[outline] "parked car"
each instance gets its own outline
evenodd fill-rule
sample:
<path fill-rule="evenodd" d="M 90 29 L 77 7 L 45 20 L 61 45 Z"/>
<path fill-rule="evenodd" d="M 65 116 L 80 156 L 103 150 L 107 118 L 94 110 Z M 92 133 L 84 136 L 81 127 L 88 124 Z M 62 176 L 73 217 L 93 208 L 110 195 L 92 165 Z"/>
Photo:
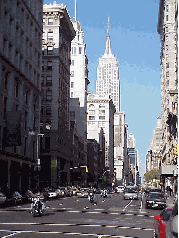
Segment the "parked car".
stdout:
<path fill-rule="evenodd" d="M 9 200 L 14 201 L 12 202 L 16 205 L 18 203 L 20 203 L 21 205 L 22 201 L 22 195 L 17 191 L 16 191 L 12 194 L 12 198 Z"/>
<path fill-rule="evenodd" d="M 56 198 L 57 196 L 57 194 L 55 190 L 53 189 L 49 189 L 48 194 L 48 198 Z"/>
<path fill-rule="evenodd" d="M 77 196 L 79 197 L 88 198 L 88 196 L 89 188 L 82 188 L 78 191 L 80 192 L 77 192 Z"/>
<path fill-rule="evenodd" d="M 165 232 L 166 226 L 172 212 L 172 208 L 167 207 L 164 209 L 163 210 L 160 215 L 155 215 L 154 218 L 154 237 L 157 238 L 165 238 Z"/>
<path fill-rule="evenodd" d="M 162 190 L 156 187 L 149 187 L 147 188 L 146 188 L 145 192 L 145 196 L 149 196 L 147 195 L 151 192 L 157 192 L 162 193 Z"/>
<path fill-rule="evenodd" d="M 124 186 L 119 186 L 117 187 L 116 188 L 116 192 L 118 193 L 122 193 L 124 190 Z"/>
<path fill-rule="evenodd" d="M 24 194 L 23 199 L 27 202 L 31 202 L 34 195 L 32 191 L 30 190 L 26 190 L 28 191 Z"/>
<path fill-rule="evenodd" d="M 64 192 L 64 196 L 70 197 L 71 195 L 72 197 L 72 189 L 71 191 L 70 187 L 60 187 L 58 188 Z"/>
<path fill-rule="evenodd" d="M 124 200 L 127 199 L 134 199 L 138 200 L 138 192 L 135 186 L 126 186 L 124 190 L 123 198 Z"/>
<path fill-rule="evenodd" d="M 5 203 L 7 198 L 6 197 L 1 191 L 0 194 L 0 204 L 4 204 Z"/>
<path fill-rule="evenodd" d="M 145 206 L 147 208 L 165 208 L 166 206 L 166 200 L 163 193 L 155 192 L 150 192 L 147 197 L 146 199 Z"/>
<path fill-rule="evenodd" d="M 79 192 L 79 189 L 75 187 L 72 187 L 72 195 L 75 196 L 77 195 L 77 192 Z"/>
<path fill-rule="evenodd" d="M 58 198 L 64 197 L 64 191 L 60 190 L 61 189 L 56 189 L 55 191 L 56 193 Z"/>
<path fill-rule="evenodd" d="M 178 198 L 175 202 L 171 215 L 166 226 L 165 233 L 165 237 L 168 238 L 177 238 L 178 236 Z"/>
<path fill-rule="evenodd" d="M 69 197 L 73 196 L 73 192 L 71 187 L 67 187 L 67 193 L 68 195 L 66 196 L 71 196 Z"/>

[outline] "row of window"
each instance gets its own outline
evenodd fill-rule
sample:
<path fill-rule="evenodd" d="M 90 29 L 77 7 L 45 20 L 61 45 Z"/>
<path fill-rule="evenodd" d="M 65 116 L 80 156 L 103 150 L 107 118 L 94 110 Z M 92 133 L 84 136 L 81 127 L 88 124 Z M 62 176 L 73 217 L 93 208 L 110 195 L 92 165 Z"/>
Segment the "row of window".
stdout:
<path fill-rule="evenodd" d="M 89 116 L 89 120 L 95 120 L 95 116 Z M 99 116 L 99 120 L 105 120 L 105 116 Z"/>
<path fill-rule="evenodd" d="M 54 19 L 52 18 L 47 18 L 47 21 L 48 25 L 53 25 L 54 23 Z M 47 24 L 46 23 L 46 18 L 43 18 L 43 25 Z"/>
<path fill-rule="evenodd" d="M 89 110 L 89 115 L 95 115 L 95 110 Z M 102 114 L 100 115 L 105 114 L 105 110 L 99 110 L 99 114 Z"/>
<path fill-rule="evenodd" d="M 105 105 L 104 104 L 100 104 L 99 107 L 100 108 L 105 108 Z M 90 104 L 89 107 L 90 108 L 95 108 L 94 104 Z"/>
<path fill-rule="evenodd" d="M 78 54 L 82 54 L 82 47 L 77 48 L 79 47 L 72 47 L 71 50 L 71 54 L 74 55 Z M 77 51 L 78 49 L 78 53 Z"/>

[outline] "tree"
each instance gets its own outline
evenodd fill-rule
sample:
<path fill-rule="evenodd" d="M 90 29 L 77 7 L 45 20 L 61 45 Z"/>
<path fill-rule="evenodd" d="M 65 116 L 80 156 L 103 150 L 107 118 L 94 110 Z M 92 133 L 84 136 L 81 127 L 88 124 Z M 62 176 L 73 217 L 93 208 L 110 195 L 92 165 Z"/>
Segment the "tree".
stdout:
<path fill-rule="evenodd" d="M 154 179 L 160 180 L 160 177 L 159 170 L 152 170 L 144 174 L 144 177 L 147 183 Z"/>

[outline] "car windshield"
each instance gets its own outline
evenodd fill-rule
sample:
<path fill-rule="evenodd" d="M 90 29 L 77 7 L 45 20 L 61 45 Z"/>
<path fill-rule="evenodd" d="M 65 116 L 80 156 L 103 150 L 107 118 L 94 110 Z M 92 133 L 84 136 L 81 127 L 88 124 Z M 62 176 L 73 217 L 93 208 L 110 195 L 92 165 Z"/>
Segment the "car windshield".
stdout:
<path fill-rule="evenodd" d="M 149 198 L 156 198 L 161 199 L 159 198 L 164 198 L 164 195 L 163 194 L 155 193 L 150 193 L 149 196 Z"/>
<path fill-rule="evenodd" d="M 129 193 L 137 193 L 137 191 L 133 188 L 127 188 L 125 191 Z"/>

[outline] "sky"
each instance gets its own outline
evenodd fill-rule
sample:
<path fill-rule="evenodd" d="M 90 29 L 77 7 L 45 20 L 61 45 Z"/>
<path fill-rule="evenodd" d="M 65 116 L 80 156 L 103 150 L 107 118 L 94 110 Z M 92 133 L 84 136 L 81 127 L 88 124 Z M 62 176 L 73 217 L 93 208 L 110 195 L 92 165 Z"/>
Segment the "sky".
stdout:
<path fill-rule="evenodd" d="M 161 100 L 160 77 L 161 68 L 160 67 L 160 36 L 157 31 L 159 6 L 159 0 L 97 0 L 77 0 L 77 20 L 79 21 L 84 32 L 84 41 L 86 44 L 86 54 L 89 61 L 88 66 L 90 83 L 87 90 L 95 93 L 96 88 L 97 68 L 99 62 L 99 58 L 104 54 L 107 33 L 108 21 L 108 15 L 110 24 L 109 31 L 111 42 L 111 52 L 117 57 L 119 69 L 120 87 L 120 97 L 121 111 L 125 111 L 125 119 L 128 126 L 128 134 L 133 133 L 136 140 L 136 148 L 138 151 L 140 176 L 145 173 L 145 161 L 147 152 L 150 146 L 150 142 L 152 138 L 154 130 L 157 124 L 157 117 L 161 115 Z M 72 21 L 74 20 L 75 12 L 75 0 L 55 0 L 58 4 L 62 3 L 67 6 Z M 44 0 L 44 4 L 54 3 L 48 0 Z"/>

